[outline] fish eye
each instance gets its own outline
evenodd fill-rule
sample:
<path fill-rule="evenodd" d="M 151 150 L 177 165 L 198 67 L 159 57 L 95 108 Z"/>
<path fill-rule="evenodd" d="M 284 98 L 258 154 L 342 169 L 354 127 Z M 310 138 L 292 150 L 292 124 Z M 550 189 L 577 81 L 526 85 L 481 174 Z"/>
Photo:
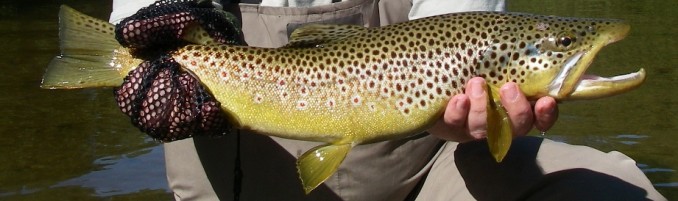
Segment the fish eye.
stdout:
<path fill-rule="evenodd" d="M 552 35 L 548 37 L 541 40 L 540 52 L 545 52 L 549 51 L 558 52 L 563 52 L 568 51 L 577 47 L 577 40 L 575 36 L 574 38 L 574 33 L 560 33 L 558 34 Z"/>
<path fill-rule="evenodd" d="M 560 37 L 557 42 L 557 45 L 562 45 L 563 47 L 567 47 L 569 46 L 575 41 L 574 38 L 573 38 L 569 36 L 562 36 L 564 37 Z"/>

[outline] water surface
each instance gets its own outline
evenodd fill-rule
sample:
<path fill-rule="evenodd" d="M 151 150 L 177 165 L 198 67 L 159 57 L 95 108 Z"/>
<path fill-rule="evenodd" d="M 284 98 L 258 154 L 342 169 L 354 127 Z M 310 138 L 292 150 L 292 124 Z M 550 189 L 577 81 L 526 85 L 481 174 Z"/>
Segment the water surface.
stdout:
<path fill-rule="evenodd" d="M 112 199 L 149 200 L 143 198 L 163 199 L 168 200 L 172 198 L 167 188 L 161 147 L 141 134 L 115 106 L 111 89 L 63 90 L 41 90 L 39 86 L 45 67 L 58 51 L 57 15 L 60 4 L 68 4 L 81 11 L 103 19 L 110 13 L 111 1 L 46 1 L 37 3 L 33 1 L 3 1 L 0 7 L 0 66 L 4 71 L 0 75 L 0 139 L 0 200 L 89 200 Z"/>
<path fill-rule="evenodd" d="M 115 105 L 111 89 L 65 90 L 40 90 L 39 85 L 42 74 L 49 61 L 58 52 L 57 23 L 58 5 L 67 4 L 87 14 L 106 19 L 110 11 L 111 1 L 93 1 L 81 0 L 36 2 L 4 0 L 0 6 L 0 66 L 4 71 L 0 75 L 0 175 L 0 200 L 124 200 L 168 200 L 172 198 L 167 188 L 161 147 L 134 128 Z M 678 85 L 678 51 L 676 51 L 678 31 L 677 1 L 604 1 L 600 0 L 546 1 L 509 0 L 509 10 L 563 16 L 615 18 L 624 19 L 632 25 L 632 31 L 626 39 L 603 49 L 589 71 L 606 76 L 632 72 L 643 66 L 648 72 L 648 82 L 638 90 L 616 97 L 593 101 L 564 103 L 560 106 L 561 112 L 559 123 L 545 137 L 574 144 L 586 145 L 605 151 L 618 150 L 635 159 L 659 191 L 670 199 L 678 199 L 678 158 L 674 154 L 678 152 L 674 134 L 678 129 L 677 108 L 678 94 L 671 90 Z"/>
<path fill-rule="evenodd" d="M 554 128 L 546 134 L 546 137 L 574 144 L 588 145 L 603 151 L 617 150 L 636 160 L 639 166 L 646 174 L 658 190 L 670 200 L 678 199 L 678 156 L 678 144 L 676 140 L 678 128 L 678 94 L 673 91 L 678 84 L 678 14 L 678 1 L 662 1 L 658 0 L 640 1 L 584 0 L 561 1 L 553 0 L 543 1 L 508 0 L 509 10 L 551 15 L 605 18 L 615 18 L 627 21 L 633 27 L 627 38 L 603 49 L 588 71 L 597 75 L 609 76 L 633 72 L 642 67 L 646 69 L 648 78 L 646 83 L 638 89 L 629 93 L 609 98 L 592 101 L 571 102 L 560 105 L 560 119 Z"/>

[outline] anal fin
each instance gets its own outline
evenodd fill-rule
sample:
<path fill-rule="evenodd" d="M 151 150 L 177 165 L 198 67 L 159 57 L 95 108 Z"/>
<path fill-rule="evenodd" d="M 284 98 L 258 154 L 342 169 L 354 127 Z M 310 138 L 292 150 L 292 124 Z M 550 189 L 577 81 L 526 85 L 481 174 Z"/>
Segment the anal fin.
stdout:
<path fill-rule="evenodd" d="M 512 124 L 507 112 L 501 103 L 498 87 L 489 84 L 488 91 L 488 97 L 489 97 L 487 109 L 487 120 L 488 124 L 487 133 L 487 139 L 490 152 L 497 162 L 501 162 L 509 151 L 513 136 Z"/>
<path fill-rule="evenodd" d="M 318 146 L 304 153 L 297 161 L 297 166 L 301 181 L 306 194 L 308 194 L 332 175 L 338 168 L 352 147 L 352 144 L 336 144 L 338 145 L 331 144 Z"/>

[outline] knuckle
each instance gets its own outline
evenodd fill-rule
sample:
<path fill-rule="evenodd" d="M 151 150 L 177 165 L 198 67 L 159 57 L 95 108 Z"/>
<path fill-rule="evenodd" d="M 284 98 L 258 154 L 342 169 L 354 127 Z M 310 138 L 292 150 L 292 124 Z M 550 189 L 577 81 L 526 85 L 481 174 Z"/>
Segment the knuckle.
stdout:
<path fill-rule="evenodd" d="M 474 139 L 481 139 L 487 136 L 487 130 L 485 129 L 477 129 L 469 132 L 470 136 Z"/>

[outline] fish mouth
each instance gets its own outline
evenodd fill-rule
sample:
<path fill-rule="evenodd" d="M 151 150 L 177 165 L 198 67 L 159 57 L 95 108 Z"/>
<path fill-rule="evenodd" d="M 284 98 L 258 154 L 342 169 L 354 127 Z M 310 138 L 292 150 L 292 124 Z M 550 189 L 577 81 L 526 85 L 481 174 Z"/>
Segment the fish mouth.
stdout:
<path fill-rule="evenodd" d="M 559 100 L 567 99 L 572 100 L 593 99 L 611 96 L 625 92 L 636 88 L 644 82 L 646 75 L 645 70 L 641 68 L 636 72 L 610 77 L 603 77 L 585 73 L 596 55 L 603 47 L 623 39 L 630 30 L 630 26 L 626 24 L 621 23 L 609 32 L 614 33 L 609 35 L 611 36 L 592 45 L 590 50 L 586 50 L 575 53 L 566 60 L 562 69 L 549 86 L 549 95 Z"/>

